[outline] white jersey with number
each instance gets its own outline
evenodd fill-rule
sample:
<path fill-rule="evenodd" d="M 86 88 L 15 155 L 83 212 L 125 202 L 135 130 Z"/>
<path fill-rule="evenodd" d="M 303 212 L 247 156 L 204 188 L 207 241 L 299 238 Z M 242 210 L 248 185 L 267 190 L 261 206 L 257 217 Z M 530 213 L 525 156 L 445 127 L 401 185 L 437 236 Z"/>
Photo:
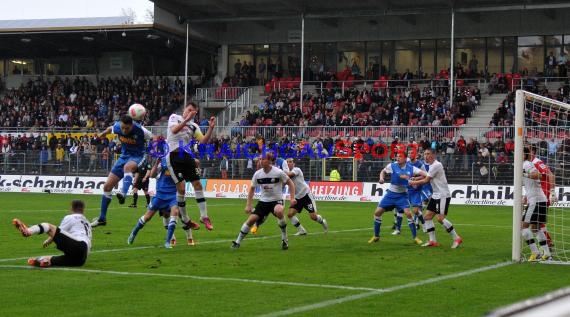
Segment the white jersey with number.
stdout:
<path fill-rule="evenodd" d="M 430 178 L 430 183 L 432 187 L 433 192 L 432 194 L 432 198 L 437 199 L 446 198 L 451 197 L 450 191 L 446 177 L 444 168 L 441 162 L 435 160 L 430 164 L 428 164 L 429 168 L 428 175 Z"/>
<path fill-rule="evenodd" d="M 270 171 L 266 173 L 263 168 L 262 168 L 255 172 L 252 179 L 251 186 L 255 187 L 260 185 L 261 191 L 261 196 L 259 200 L 263 202 L 271 202 L 278 201 L 283 199 L 283 188 L 289 179 L 285 172 L 274 166 L 272 166 Z"/>
<path fill-rule="evenodd" d="M 296 174 L 292 177 L 291 178 L 295 187 L 295 199 L 300 199 L 304 197 L 310 190 L 306 183 L 305 182 L 303 173 L 301 169 L 297 167 L 294 167 L 290 172 L 294 174 Z"/>
<path fill-rule="evenodd" d="M 188 122 L 186 126 L 177 133 L 172 133 L 171 129 L 184 121 L 184 119 L 181 115 L 173 114 L 169 117 L 167 132 L 167 143 L 169 147 L 169 152 L 172 152 L 179 148 L 181 142 L 184 147 L 189 143 L 195 138 L 199 138 L 202 134 L 200 127 L 196 123 L 192 122 Z"/>
<path fill-rule="evenodd" d="M 542 190 L 540 178 L 536 179 L 532 179 L 527 177 L 523 177 L 523 183 L 525 190 L 525 194 L 529 203 L 542 202 L 546 202 L 547 198 Z M 525 160 L 523 164 L 523 172 L 529 174 L 534 173 L 538 171 L 534 163 L 527 160 Z"/>
<path fill-rule="evenodd" d="M 92 232 L 92 228 L 89 221 L 87 219 L 83 214 L 74 213 L 64 217 L 61 222 L 59 226 L 61 233 L 66 235 L 75 240 L 80 241 L 84 241 L 88 246 L 89 251 L 91 248 Z"/>

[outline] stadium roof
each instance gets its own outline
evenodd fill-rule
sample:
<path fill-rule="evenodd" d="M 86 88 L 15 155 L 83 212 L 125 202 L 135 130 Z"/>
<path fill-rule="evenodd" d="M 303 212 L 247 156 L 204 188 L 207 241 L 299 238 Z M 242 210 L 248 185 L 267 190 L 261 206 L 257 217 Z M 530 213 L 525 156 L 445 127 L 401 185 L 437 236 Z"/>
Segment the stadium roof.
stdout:
<path fill-rule="evenodd" d="M 185 34 L 179 34 L 170 29 L 164 29 L 154 24 L 126 24 L 126 17 L 103 17 L 99 18 L 44 19 L 28 20 L 8 20 L 0 21 L 0 58 L 10 58 L 15 57 L 22 58 L 39 57 L 58 57 L 63 55 L 82 56 L 97 56 L 100 52 L 129 51 L 162 56 L 170 56 L 174 54 L 184 54 L 185 48 Z M 210 52 L 215 52 L 215 48 L 194 40 L 190 42 L 190 46 Z"/>
<path fill-rule="evenodd" d="M 449 13 L 452 8 L 457 12 L 481 12 L 515 10 L 551 10 L 570 7 L 569 1 L 551 0 L 409 0 L 361 0 L 348 2 L 344 1 L 318 0 L 235 0 L 229 1 L 207 0 L 152 0 L 158 7 L 187 19 L 192 23 L 219 23 L 235 21 L 254 21 L 271 27 L 271 21 L 282 19 L 299 19 L 302 12 L 306 18 L 321 19 L 329 19 L 363 17 L 378 17 L 390 15 L 423 15 Z"/>
<path fill-rule="evenodd" d="M 34 29 L 69 28 L 101 27 L 110 26 L 123 25 L 127 23 L 128 17 L 121 16 L 119 17 L 107 17 L 85 18 L 50 19 L 11 20 L 0 20 L 0 32 L 3 33 L 23 29 L 27 30 Z"/>

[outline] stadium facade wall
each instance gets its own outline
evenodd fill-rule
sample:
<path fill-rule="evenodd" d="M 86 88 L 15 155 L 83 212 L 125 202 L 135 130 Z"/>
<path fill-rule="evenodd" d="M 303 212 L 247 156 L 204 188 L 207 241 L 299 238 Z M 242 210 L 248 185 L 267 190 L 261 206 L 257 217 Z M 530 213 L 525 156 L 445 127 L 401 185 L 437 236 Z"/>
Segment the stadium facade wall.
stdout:
<path fill-rule="evenodd" d="M 106 177 L 56 176 L 32 175 L 0 175 L 0 192 L 47 193 L 80 194 L 90 194 L 101 195 L 103 185 L 106 181 Z M 382 184 L 367 182 L 314 182 L 307 182 L 317 201 L 378 202 L 385 194 L 389 184 Z M 512 206 L 513 202 L 514 187 L 510 185 L 479 185 L 453 184 L 450 187 L 452 197 L 451 203 L 461 205 L 479 205 Z M 229 198 L 246 199 L 250 180 L 202 179 L 202 184 L 205 189 L 205 196 L 211 198 Z M 570 207 L 570 187 L 558 187 L 557 192 L 559 200 L 558 206 L 565 207 Z M 151 179 L 149 191 L 153 196 L 156 185 L 155 179 Z M 194 191 L 191 185 L 187 184 L 187 196 L 194 197 Z M 283 194 L 288 195 L 287 187 Z M 259 197 L 258 191 L 256 191 L 255 198 Z M 117 188 L 122 186 L 120 182 Z"/>
<path fill-rule="evenodd" d="M 451 31 L 450 14 L 441 14 L 433 15 L 417 15 L 414 23 L 402 23 L 402 16 L 386 16 L 381 19 L 374 19 L 377 25 L 371 25 L 368 17 L 356 17 L 352 19 L 338 19 L 338 27 L 333 27 L 317 19 L 305 19 L 305 42 L 367 41 L 386 40 L 448 39 Z M 508 11 L 484 12 L 480 14 L 480 21 L 474 22 L 472 13 L 459 13 L 455 15 L 455 38 L 506 36 L 524 36 L 542 34 L 567 34 L 570 22 L 570 9 L 557 9 L 555 18 L 547 18 L 541 11 Z M 217 33 L 216 42 L 223 44 L 282 43 L 293 42 L 289 37 L 289 31 L 296 31 L 301 30 L 301 18 L 297 20 L 276 20 L 274 29 L 264 28 L 255 23 L 229 22 L 226 29 Z"/>

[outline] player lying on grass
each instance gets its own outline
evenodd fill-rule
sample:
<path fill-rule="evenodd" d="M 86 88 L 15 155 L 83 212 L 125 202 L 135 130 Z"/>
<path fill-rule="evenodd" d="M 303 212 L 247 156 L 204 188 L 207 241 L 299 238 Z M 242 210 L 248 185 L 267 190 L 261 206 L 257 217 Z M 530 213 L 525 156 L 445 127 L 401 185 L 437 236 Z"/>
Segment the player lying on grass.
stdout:
<path fill-rule="evenodd" d="M 41 223 L 27 227 L 25 223 L 17 218 L 11 221 L 24 237 L 30 237 L 33 235 L 45 233 L 49 236 L 43 243 L 43 247 L 48 247 L 51 243 L 55 243 L 56 247 L 65 254 L 54 256 L 43 256 L 36 258 L 29 258 L 27 264 L 40 267 L 61 266 L 81 266 L 85 263 L 91 248 L 92 234 L 92 229 L 90 223 L 84 215 L 85 205 L 83 201 L 74 199 L 71 203 L 71 214 L 65 216 L 59 226 L 48 223 Z"/>

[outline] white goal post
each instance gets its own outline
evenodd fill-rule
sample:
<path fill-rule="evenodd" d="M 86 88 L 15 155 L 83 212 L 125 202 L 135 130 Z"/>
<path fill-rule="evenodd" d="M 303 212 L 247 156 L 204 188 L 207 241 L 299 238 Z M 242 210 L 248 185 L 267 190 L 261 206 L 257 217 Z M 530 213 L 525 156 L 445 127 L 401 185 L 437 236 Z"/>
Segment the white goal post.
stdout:
<path fill-rule="evenodd" d="M 565 164 L 566 151 L 560 151 L 556 154 L 548 154 L 547 140 L 558 144 L 565 149 L 570 143 L 566 143 L 570 135 L 566 124 L 561 126 L 557 124 L 561 119 L 567 122 L 570 118 L 570 105 L 565 103 L 521 90 L 517 90 L 515 100 L 515 111 L 514 134 L 515 147 L 514 156 L 514 196 L 512 220 L 512 261 L 523 261 L 529 253 L 528 248 L 523 243 L 521 235 L 521 222 L 523 211 L 523 147 L 533 144 L 539 149 L 537 156 L 546 163 L 555 175 L 555 192 L 558 199 L 564 198 L 564 203 L 558 202 L 548 208 L 547 228 L 553 243 L 551 248 L 552 254 L 552 260 L 548 263 L 570 264 L 570 209 L 568 205 L 565 186 L 570 184 L 566 169 L 570 166 Z"/>

